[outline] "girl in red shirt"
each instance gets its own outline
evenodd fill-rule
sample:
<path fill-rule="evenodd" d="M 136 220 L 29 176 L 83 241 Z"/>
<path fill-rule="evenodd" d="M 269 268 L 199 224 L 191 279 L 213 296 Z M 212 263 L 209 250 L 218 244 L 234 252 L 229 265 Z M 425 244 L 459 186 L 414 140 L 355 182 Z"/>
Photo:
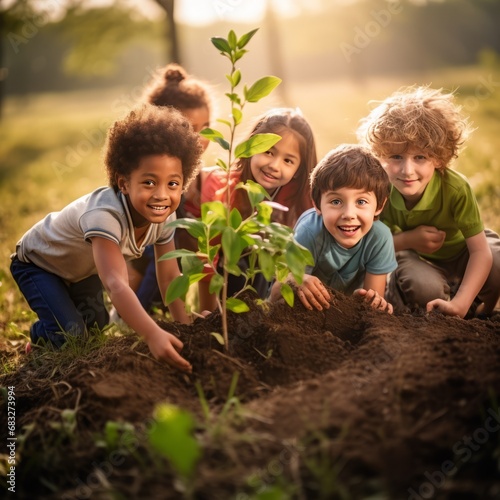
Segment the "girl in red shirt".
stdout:
<path fill-rule="evenodd" d="M 250 134 L 249 138 L 256 134 L 273 133 L 281 136 L 281 140 L 266 152 L 257 154 L 249 158 L 240 158 L 233 165 L 229 176 L 230 202 L 232 208 L 236 207 L 245 218 L 251 215 L 251 208 L 246 191 L 233 188 L 241 181 L 253 180 L 263 186 L 270 195 L 271 200 L 287 207 L 289 211 L 273 210 L 272 221 L 292 227 L 303 212 L 312 207 L 309 183 L 309 175 L 317 162 L 316 146 L 311 128 L 299 109 L 281 108 L 274 108 L 260 117 Z M 201 203 L 217 200 L 224 202 L 227 198 L 226 188 L 228 180 L 228 174 L 218 167 L 202 168 Z M 259 273 L 252 284 L 262 298 L 266 297 L 269 283 Z M 229 295 L 235 295 L 244 285 L 244 277 L 231 276 L 228 289 Z M 200 300 L 206 305 L 210 303 L 205 301 L 208 292 L 208 281 L 200 285 Z M 190 206 L 188 210 L 195 216 L 200 216 L 200 207 Z M 242 258 L 240 265 L 244 269 L 247 265 Z M 215 297 L 211 303 L 215 308 Z"/>

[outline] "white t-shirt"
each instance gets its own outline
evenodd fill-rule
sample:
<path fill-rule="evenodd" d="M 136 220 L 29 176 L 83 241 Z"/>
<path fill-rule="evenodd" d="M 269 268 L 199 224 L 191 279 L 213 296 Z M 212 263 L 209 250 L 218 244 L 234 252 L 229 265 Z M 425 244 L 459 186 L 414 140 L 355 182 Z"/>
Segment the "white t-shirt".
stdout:
<path fill-rule="evenodd" d="M 163 224 L 151 224 L 139 246 L 135 240 L 133 223 L 125 197 L 121 192 L 115 193 L 113 189 L 108 187 L 102 187 L 74 201 L 58 212 L 52 212 L 26 232 L 17 244 L 16 251 L 19 260 L 32 263 L 47 271 L 57 275 L 70 282 L 77 282 L 97 273 L 94 261 L 90 238 L 97 236 L 114 241 L 120 248 L 125 260 L 131 260 L 140 257 L 147 245 L 168 243 L 173 237 L 174 229 L 165 227 L 166 223 L 176 219 L 175 212 Z"/>

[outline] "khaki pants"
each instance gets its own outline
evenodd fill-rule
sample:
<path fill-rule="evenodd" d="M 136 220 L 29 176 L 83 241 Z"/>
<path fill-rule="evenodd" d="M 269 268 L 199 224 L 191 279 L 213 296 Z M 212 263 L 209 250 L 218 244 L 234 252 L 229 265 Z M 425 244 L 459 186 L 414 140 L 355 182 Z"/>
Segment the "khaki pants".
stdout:
<path fill-rule="evenodd" d="M 385 297 L 393 306 L 396 312 L 409 312 L 420 308 L 424 309 L 429 301 L 439 298 L 449 300 L 454 296 L 460 285 L 465 272 L 469 257 L 467 247 L 457 257 L 448 260 L 430 261 L 420 257 L 414 250 L 406 250 L 395 253 L 399 266 L 390 276 Z M 490 314 L 495 307 L 500 297 L 500 237 L 494 232 L 486 228 L 485 234 L 493 256 L 493 264 L 488 277 L 469 313 L 473 314 L 478 304 L 484 303 L 483 313 Z"/>

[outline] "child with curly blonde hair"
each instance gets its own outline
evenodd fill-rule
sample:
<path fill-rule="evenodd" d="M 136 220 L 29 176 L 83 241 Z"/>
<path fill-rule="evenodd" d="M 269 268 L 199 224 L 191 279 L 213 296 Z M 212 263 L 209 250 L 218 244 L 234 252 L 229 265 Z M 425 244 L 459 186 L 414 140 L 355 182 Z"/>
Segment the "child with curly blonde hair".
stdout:
<path fill-rule="evenodd" d="M 454 94 L 423 86 L 406 88 L 396 92 L 379 104 L 362 122 L 358 131 L 359 140 L 365 141 L 380 160 L 392 184 L 389 201 L 380 217 L 392 230 L 398 265 L 390 278 L 386 298 L 399 311 L 423 308 L 461 317 L 474 314 L 490 315 L 500 297 L 500 240 L 497 234 L 484 227 L 473 191 L 467 179 L 461 174 L 450 168 L 451 161 L 456 157 L 471 132 L 470 123 L 454 100 Z M 476 308 L 471 307 L 475 301 Z"/>
<path fill-rule="evenodd" d="M 175 211 L 180 203 L 181 195 L 197 172 L 201 150 L 197 136 L 187 119 L 174 109 L 161 109 L 150 105 L 143 105 L 115 123 L 109 130 L 105 160 L 108 176 L 109 187 L 101 187 L 69 204 L 59 212 L 51 213 L 25 233 L 16 246 L 16 253 L 12 256 L 11 273 L 38 319 L 30 328 L 31 343 L 42 341 L 60 348 L 68 335 L 80 336 L 87 335 L 93 326 L 102 328 L 110 321 L 103 299 L 103 285 L 113 305 L 124 321 L 145 339 L 152 354 L 185 371 L 191 371 L 191 364 L 179 355 L 183 342 L 156 324 L 143 308 L 129 284 L 126 262 L 141 256 L 147 245 L 154 244 L 156 256 L 175 250 L 173 229 L 166 226 L 168 222 L 175 219 Z M 157 262 L 159 284 L 164 296 L 167 287 L 180 273 L 175 259 Z M 174 320 L 190 323 L 182 301 L 178 300 L 168 305 Z"/>

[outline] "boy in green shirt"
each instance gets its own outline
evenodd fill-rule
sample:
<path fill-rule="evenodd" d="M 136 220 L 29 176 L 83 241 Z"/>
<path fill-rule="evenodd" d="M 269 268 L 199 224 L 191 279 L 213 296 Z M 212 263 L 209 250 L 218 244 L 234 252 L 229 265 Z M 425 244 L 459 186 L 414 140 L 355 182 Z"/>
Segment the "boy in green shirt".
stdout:
<path fill-rule="evenodd" d="M 386 298 L 399 311 L 423 308 L 461 317 L 474 314 L 490 315 L 500 297 L 500 240 L 497 234 L 484 228 L 473 191 L 465 177 L 449 168 L 451 160 L 456 157 L 471 130 L 467 120 L 453 100 L 453 94 L 425 87 L 411 87 L 395 93 L 382 102 L 363 120 L 358 132 L 359 138 L 367 142 L 384 167 L 392 184 L 391 195 L 380 217 L 392 230 L 398 263 L 398 269 L 391 275 Z M 475 311 L 470 306 L 475 302 L 479 305 Z"/>

